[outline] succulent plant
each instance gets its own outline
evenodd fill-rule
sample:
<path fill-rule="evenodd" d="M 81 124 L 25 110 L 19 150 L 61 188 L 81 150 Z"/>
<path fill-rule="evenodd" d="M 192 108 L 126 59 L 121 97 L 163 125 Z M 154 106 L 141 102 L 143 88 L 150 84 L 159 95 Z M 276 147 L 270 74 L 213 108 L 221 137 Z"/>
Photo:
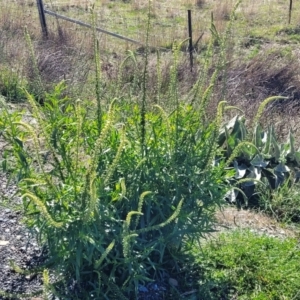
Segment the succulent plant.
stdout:
<path fill-rule="evenodd" d="M 241 200 L 242 192 L 250 199 L 255 199 L 256 185 L 260 183 L 265 185 L 268 189 L 275 189 L 284 183 L 286 179 L 293 177 L 293 180 L 299 181 L 300 175 L 298 168 L 300 168 L 300 149 L 295 150 L 295 144 L 293 135 L 291 131 L 286 142 L 281 144 L 278 143 L 274 128 L 271 124 L 265 131 L 258 123 L 251 131 L 246 129 L 245 117 L 237 115 L 221 127 L 218 139 L 218 144 L 221 155 L 216 159 L 228 161 L 227 167 L 232 168 L 236 171 L 229 181 L 236 184 L 236 188 L 227 193 L 227 199 L 231 202 L 236 202 Z"/>

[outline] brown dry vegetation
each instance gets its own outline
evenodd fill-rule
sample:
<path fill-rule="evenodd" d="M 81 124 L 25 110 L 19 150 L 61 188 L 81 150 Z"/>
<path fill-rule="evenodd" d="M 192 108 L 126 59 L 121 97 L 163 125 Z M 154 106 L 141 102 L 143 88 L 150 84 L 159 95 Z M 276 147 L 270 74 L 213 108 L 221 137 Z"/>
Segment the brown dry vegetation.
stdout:
<path fill-rule="evenodd" d="M 279 95 L 287 97 L 287 99 L 274 102 L 268 105 L 260 122 L 265 126 L 275 124 L 278 136 L 281 140 L 286 139 L 290 128 L 296 135 L 299 134 L 299 118 L 300 102 L 299 59 L 297 55 L 287 56 L 283 54 L 280 48 L 271 48 L 267 47 L 264 51 L 250 60 L 244 62 L 234 63 L 228 67 L 224 75 L 225 78 L 220 78 L 220 89 L 222 89 L 223 80 L 226 80 L 226 95 L 225 99 L 231 104 L 241 108 L 245 113 L 246 119 L 250 121 L 255 115 L 259 105 L 266 98 Z M 223 98 L 221 94 L 216 93 L 217 99 Z"/>
<path fill-rule="evenodd" d="M 283 95 L 289 97 L 286 101 L 270 105 L 265 114 L 264 123 L 277 123 L 278 133 L 284 138 L 290 126 L 294 132 L 298 132 L 298 118 L 300 82 L 299 54 L 296 48 L 297 18 L 298 4 L 294 4 L 293 22 L 292 26 L 287 26 L 287 4 L 283 1 L 275 0 L 267 2 L 244 0 L 238 10 L 234 27 L 228 46 L 228 66 L 220 77 L 214 92 L 211 111 L 212 115 L 216 102 L 224 100 L 243 109 L 248 119 L 252 118 L 260 102 L 267 97 L 274 95 Z M 64 79 L 76 97 L 90 97 L 93 84 L 94 60 L 92 36 L 91 30 L 48 16 L 47 20 L 49 31 L 48 41 L 42 39 L 35 1 L 23 0 L 9 2 L 1 0 L 0 29 L 0 70 L 12 70 L 30 86 L 33 92 L 37 74 L 24 37 L 24 28 L 26 27 L 32 39 L 39 73 L 46 91 L 50 89 L 52 85 Z M 231 0 L 222 1 L 221 5 L 212 0 L 198 1 L 185 1 L 175 0 L 166 2 L 157 0 L 152 2 L 151 14 L 151 28 L 149 34 L 150 45 L 165 47 L 174 39 L 182 40 L 186 38 L 186 8 L 193 8 L 194 41 L 200 36 L 194 55 L 195 61 L 194 71 L 190 72 L 188 55 L 184 52 L 181 53 L 178 67 L 179 91 L 183 98 L 195 82 L 203 66 L 202 54 L 206 47 L 210 33 L 208 28 L 212 12 L 217 31 L 222 32 L 228 23 L 230 12 L 235 2 Z M 94 2 L 98 26 L 105 24 L 106 29 L 118 32 L 132 38 L 144 41 L 148 1 L 103 1 L 71 0 L 69 1 L 44 1 L 46 8 L 91 23 L 89 8 Z M 126 90 L 133 77 L 134 72 L 141 77 L 143 61 L 143 54 L 138 46 L 98 33 L 102 65 L 102 77 L 106 86 L 112 81 L 120 80 L 120 74 Z M 161 53 L 161 62 L 162 92 L 167 91 L 170 69 L 173 63 L 171 55 L 169 51 Z M 157 57 L 154 53 L 150 55 L 148 89 L 153 96 L 157 90 Z M 120 66 L 126 56 L 125 49 L 137 50 L 137 66 L 131 59 L 127 61 L 120 73 Z M 183 50 L 188 48 L 184 43 Z M 288 114 L 289 122 L 285 122 Z M 130 21 L 135 20 L 135 25 Z M 211 72 L 214 67 L 212 62 Z"/>

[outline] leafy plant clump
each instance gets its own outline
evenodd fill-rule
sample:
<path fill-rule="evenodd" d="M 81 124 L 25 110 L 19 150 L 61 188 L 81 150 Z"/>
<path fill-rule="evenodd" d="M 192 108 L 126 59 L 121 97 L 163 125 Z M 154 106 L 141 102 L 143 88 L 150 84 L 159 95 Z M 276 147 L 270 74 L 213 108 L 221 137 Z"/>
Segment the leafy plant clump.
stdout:
<path fill-rule="evenodd" d="M 292 179 L 287 179 L 279 188 L 272 190 L 263 188 L 258 186 L 259 204 L 261 209 L 279 221 L 287 223 L 300 223 L 300 188 L 299 183 L 292 182 Z"/>
<path fill-rule="evenodd" d="M 199 273 L 201 274 L 200 287 L 201 294 L 200 299 L 206 299 L 210 300 L 217 299 L 267 299 L 298 299 L 300 286 L 299 272 L 300 268 L 299 260 L 300 254 L 296 239 L 287 239 L 283 241 L 274 237 L 260 236 L 249 231 L 237 231 L 229 233 L 222 234 L 215 240 L 210 241 L 201 248 L 201 252 L 196 246 L 193 251 L 200 268 Z"/>
<path fill-rule="evenodd" d="M 205 113 L 219 74 L 226 64 L 226 44 L 232 23 L 231 21 L 224 37 L 220 36 L 212 23 L 211 29 L 213 37 L 205 55 L 204 70 L 191 90 L 188 104 L 181 105 L 178 93 L 177 62 L 180 47 L 175 43 L 173 50 L 173 64 L 166 99 L 158 92 L 157 99 L 165 100 L 165 106 L 150 106 L 147 91 L 148 51 L 144 54 L 144 65 L 141 83 L 140 101 L 133 102 L 120 86 L 116 87 L 118 98 L 111 101 L 108 110 L 103 105 L 103 92 L 101 82 L 101 68 L 98 54 L 99 46 L 94 29 L 94 43 L 96 74 L 96 102 L 69 99 L 64 92 L 64 83 L 58 84 L 52 93 L 45 93 L 38 73 L 36 76 L 40 94 L 36 99 L 25 91 L 30 107 L 31 119 L 26 121 L 20 112 L 10 112 L 3 103 L 0 116 L 0 130 L 8 146 L 4 152 L 2 167 L 17 179 L 23 203 L 26 222 L 47 250 L 49 258 L 43 266 L 33 272 L 43 272 L 45 295 L 51 293 L 59 298 L 86 299 L 136 299 L 147 282 L 157 281 L 164 282 L 180 271 L 184 262 L 183 255 L 193 242 L 211 230 L 216 208 L 222 204 L 227 188 L 223 179 L 227 172 L 224 168 L 225 161 L 212 168 L 217 151 L 218 135 L 224 108 L 224 102 L 219 103 L 215 116 L 206 121 Z M 216 69 L 210 77 L 208 70 L 216 39 L 219 45 Z M 54 273 L 55 282 L 50 282 L 48 270 Z M 161 87 L 161 74 L 157 74 L 157 86 Z M 27 34 L 28 43 L 34 60 L 33 48 Z M 167 289 L 163 298 L 173 297 Z M 41 96 L 43 100 L 42 106 L 37 103 Z M 12 265 L 16 271 L 20 271 L 19 266 Z"/>
<path fill-rule="evenodd" d="M 194 110 L 188 106 L 179 106 L 170 116 L 159 106 L 145 114 L 144 132 L 140 130 L 141 112 L 139 106 L 113 101 L 107 112 L 101 114 L 100 123 L 96 110 L 90 109 L 90 104 L 61 97 L 63 85 L 58 85 L 52 94 L 46 95 L 44 106 L 38 106 L 33 98 L 27 94 L 31 108 L 33 125 L 22 120 L 22 113 L 11 113 L 3 106 L 0 118 L 0 130 L 11 146 L 6 149 L 2 163 L 3 168 L 17 176 L 27 224 L 36 234 L 50 255 L 45 267 L 56 271 L 57 282 L 49 286 L 49 292 L 69 295 L 72 280 L 76 282 L 73 292 L 73 299 L 85 299 L 92 297 L 107 299 L 114 297 L 136 297 L 140 286 L 151 280 L 165 280 L 171 273 L 180 271 L 180 258 L 186 246 L 186 239 L 196 239 L 211 229 L 214 211 L 222 202 L 226 187 L 222 184 L 223 168 L 209 168 L 214 150 L 216 127 L 214 122 L 207 128 L 200 124 Z"/>
<path fill-rule="evenodd" d="M 22 90 L 21 87 L 25 85 L 24 80 L 18 75 L 16 71 L 8 69 L 9 68 L 1 68 L 0 66 L 0 97 L 1 95 L 7 98 L 7 100 L 14 102 L 24 102 L 25 98 L 26 98 L 25 94 Z"/>

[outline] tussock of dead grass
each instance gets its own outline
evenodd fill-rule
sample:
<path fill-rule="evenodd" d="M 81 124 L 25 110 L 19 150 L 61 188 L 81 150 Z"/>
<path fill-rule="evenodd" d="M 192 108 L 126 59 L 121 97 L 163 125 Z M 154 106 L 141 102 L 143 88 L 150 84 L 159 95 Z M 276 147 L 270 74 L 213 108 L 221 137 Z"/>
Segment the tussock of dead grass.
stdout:
<path fill-rule="evenodd" d="M 53 86 L 64 79 L 69 86 L 78 84 L 85 81 L 87 77 L 87 73 L 90 66 L 89 62 L 91 59 L 88 49 L 80 48 L 70 36 L 57 36 L 35 44 L 36 59 L 39 72 L 43 83 L 47 86 Z M 28 79 L 33 82 L 35 78 L 35 71 L 34 71 L 31 57 L 28 57 L 26 69 Z"/>
<path fill-rule="evenodd" d="M 299 105 L 298 101 L 300 98 L 300 83 L 298 79 L 300 74 L 298 61 L 296 57 L 283 57 L 281 51 L 275 51 L 270 53 L 262 53 L 249 61 L 233 67 L 228 70 L 228 89 L 231 94 L 239 95 L 235 101 L 237 104 L 244 105 L 248 105 L 256 102 L 260 102 L 266 98 L 271 96 L 280 95 L 289 97 L 289 101 L 284 103 L 282 102 L 277 102 L 272 106 L 275 108 L 280 108 L 280 110 L 287 110 Z"/>
<path fill-rule="evenodd" d="M 250 60 L 244 61 L 239 60 L 228 65 L 226 70 L 219 79 L 218 86 L 215 90 L 214 102 L 217 102 L 225 98 L 228 104 L 236 106 L 240 108 L 244 111 L 247 121 L 251 123 L 261 102 L 268 97 L 281 95 L 287 97 L 287 100 L 274 101 L 267 106 L 261 119 L 261 124 L 265 127 L 272 124 L 275 125 L 276 130 L 279 140 L 286 139 L 290 128 L 292 129 L 296 136 L 300 129 L 299 110 L 300 112 L 300 67 L 299 60 L 296 52 L 291 55 L 286 55 L 280 49 L 271 51 L 267 48 L 258 55 Z M 228 113 L 228 117 L 235 115 L 237 111 L 233 111 L 232 114 Z M 225 95 L 222 93 L 225 85 Z M 288 115 L 289 122 L 285 121 Z"/>

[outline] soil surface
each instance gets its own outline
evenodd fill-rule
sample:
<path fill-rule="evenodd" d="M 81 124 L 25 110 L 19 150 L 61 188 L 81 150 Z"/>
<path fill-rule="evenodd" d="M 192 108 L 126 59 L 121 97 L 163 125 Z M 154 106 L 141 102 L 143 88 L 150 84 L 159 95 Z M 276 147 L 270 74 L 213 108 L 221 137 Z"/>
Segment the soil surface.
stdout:
<path fill-rule="evenodd" d="M 21 199 L 14 195 L 16 192 L 16 188 L 14 184 L 8 184 L 8 178 L 2 173 L 0 173 L 0 257 L 0 291 L 11 293 L 28 293 L 30 294 L 42 289 L 41 288 L 42 283 L 40 275 L 21 274 L 13 270 L 10 262 L 13 262 L 22 269 L 31 269 L 39 265 L 40 262 L 43 261 L 43 253 L 37 242 L 29 231 L 22 223 L 22 214 L 21 210 L 16 208 L 21 204 Z M 8 298 L 0 295 L 0 299 L 6 299 Z M 32 297 L 28 298 L 34 300 L 34 297 Z"/>
<path fill-rule="evenodd" d="M 216 219 L 217 223 L 216 228 L 216 233 L 210 234 L 213 236 L 218 233 L 222 231 L 229 230 L 244 229 L 248 229 L 253 232 L 262 235 L 269 235 L 267 236 L 283 239 L 288 237 L 295 238 L 299 237 L 299 228 L 291 225 L 289 226 L 279 223 L 274 219 L 261 212 L 257 212 L 249 210 L 239 210 L 234 207 L 226 207 L 224 210 L 216 212 Z"/>

